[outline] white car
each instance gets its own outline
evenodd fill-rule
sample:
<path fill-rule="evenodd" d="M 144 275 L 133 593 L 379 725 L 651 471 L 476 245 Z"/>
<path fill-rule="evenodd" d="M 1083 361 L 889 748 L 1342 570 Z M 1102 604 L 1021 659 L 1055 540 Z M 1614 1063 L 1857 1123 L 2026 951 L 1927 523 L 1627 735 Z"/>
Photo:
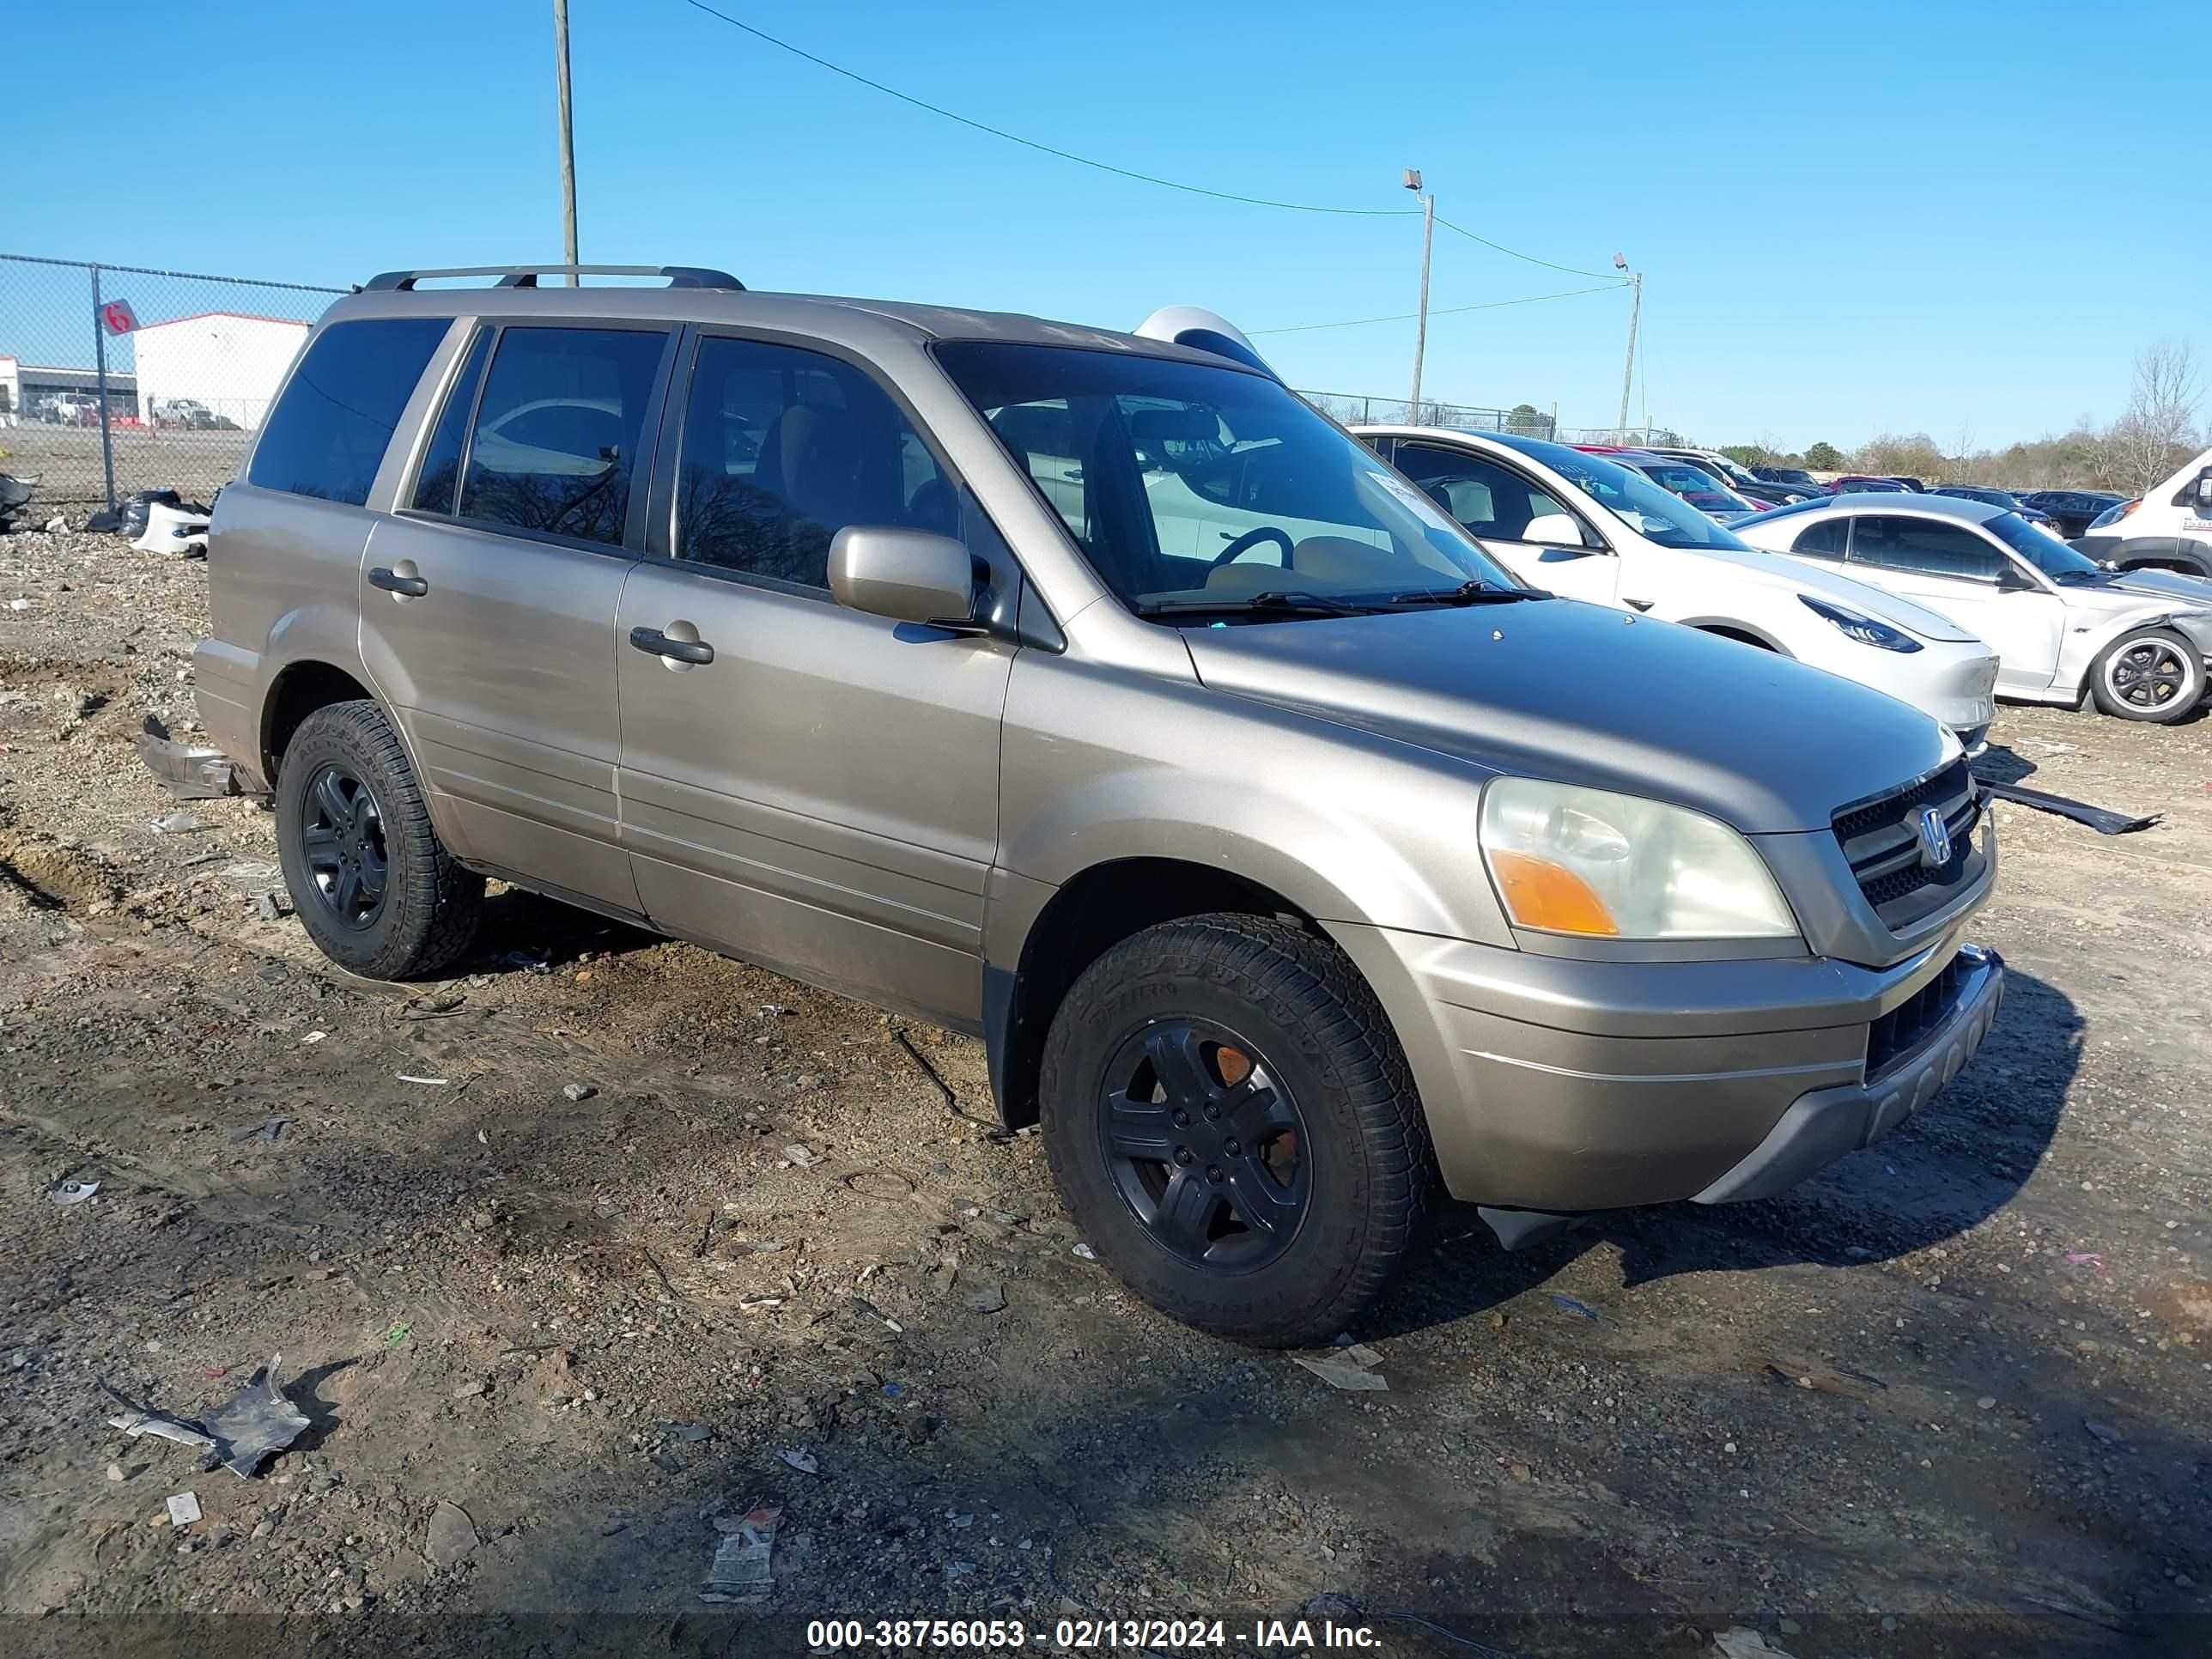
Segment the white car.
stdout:
<path fill-rule="evenodd" d="M 1990 642 L 2002 659 L 1996 692 L 2024 701 L 2078 705 L 2086 690 L 2106 713 L 2131 720 L 2169 723 L 2191 713 L 2204 697 L 2208 653 L 2212 653 L 2212 581 L 2166 569 L 2117 570 L 2099 563 L 2005 507 L 1974 501 L 1917 492 L 1901 495 L 1850 495 L 1778 508 L 1738 525 L 1737 533 L 1759 546 L 1847 574 L 1902 599 L 1941 612 Z"/>
<path fill-rule="evenodd" d="M 1993 718 L 1997 659 L 1966 627 L 1831 572 L 1808 568 L 1752 549 L 1727 529 L 1639 473 L 1571 447 L 1512 435 L 1436 428 L 1366 426 L 1352 428 L 1528 583 L 1561 594 L 1682 623 L 1801 659 L 1908 702 L 1956 732 L 1968 750 L 1978 748 Z"/>

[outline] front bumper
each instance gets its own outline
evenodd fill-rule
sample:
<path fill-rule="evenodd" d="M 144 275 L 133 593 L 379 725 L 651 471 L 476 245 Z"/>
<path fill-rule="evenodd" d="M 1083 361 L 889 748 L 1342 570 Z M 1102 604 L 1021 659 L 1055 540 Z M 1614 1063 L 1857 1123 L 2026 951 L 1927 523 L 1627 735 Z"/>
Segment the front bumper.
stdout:
<path fill-rule="evenodd" d="M 1999 958 L 1961 940 L 1962 920 L 1904 961 L 1880 969 L 1804 954 L 1753 960 L 1595 961 L 1559 957 L 1367 927 L 1331 928 L 1382 996 L 1419 1085 L 1439 1164 L 1451 1194 L 1466 1202 L 1528 1210 L 1585 1211 L 1693 1200 L 1711 1202 L 1766 1196 L 1893 1128 L 1959 1072 L 1987 1034 L 2002 991 Z"/>

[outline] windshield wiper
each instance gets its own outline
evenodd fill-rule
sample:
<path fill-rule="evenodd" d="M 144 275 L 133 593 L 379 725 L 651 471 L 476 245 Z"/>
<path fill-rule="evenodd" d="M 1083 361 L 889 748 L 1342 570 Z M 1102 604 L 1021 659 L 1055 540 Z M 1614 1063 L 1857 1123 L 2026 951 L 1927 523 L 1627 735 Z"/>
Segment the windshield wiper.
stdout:
<path fill-rule="evenodd" d="M 1147 601 L 1137 605 L 1137 613 L 1143 617 L 1255 613 L 1286 617 L 1306 616 L 1345 617 L 1375 614 L 1376 605 L 1352 603 L 1305 591 L 1265 590 L 1245 597 Z"/>
<path fill-rule="evenodd" d="M 1470 580 L 1452 589 L 1421 590 L 1395 595 L 1390 602 L 1395 605 L 1465 605 L 1502 604 L 1553 598 L 1547 591 L 1533 588 L 1502 586 L 1478 578 Z"/>

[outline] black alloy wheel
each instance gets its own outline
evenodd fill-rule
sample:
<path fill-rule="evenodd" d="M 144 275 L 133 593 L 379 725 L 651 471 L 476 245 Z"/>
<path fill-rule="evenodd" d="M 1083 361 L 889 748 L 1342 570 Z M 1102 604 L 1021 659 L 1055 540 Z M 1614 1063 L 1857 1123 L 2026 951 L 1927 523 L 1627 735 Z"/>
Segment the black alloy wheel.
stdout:
<path fill-rule="evenodd" d="M 314 896 L 332 921 L 352 931 L 362 931 L 374 926 L 384 905 L 390 877 L 383 814 L 374 791 L 343 762 L 328 762 L 319 768 L 307 786 L 301 842 Z"/>

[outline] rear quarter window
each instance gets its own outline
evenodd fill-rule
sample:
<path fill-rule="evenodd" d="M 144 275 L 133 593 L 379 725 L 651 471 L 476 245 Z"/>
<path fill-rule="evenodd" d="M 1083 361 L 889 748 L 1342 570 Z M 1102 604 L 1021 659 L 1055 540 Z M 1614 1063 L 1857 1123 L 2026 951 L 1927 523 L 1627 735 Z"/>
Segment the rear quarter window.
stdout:
<path fill-rule="evenodd" d="M 450 329 L 449 318 L 365 319 L 333 325 L 317 334 L 265 423 L 247 475 L 253 486 L 356 505 L 363 504 L 407 404 L 434 351 Z"/>

